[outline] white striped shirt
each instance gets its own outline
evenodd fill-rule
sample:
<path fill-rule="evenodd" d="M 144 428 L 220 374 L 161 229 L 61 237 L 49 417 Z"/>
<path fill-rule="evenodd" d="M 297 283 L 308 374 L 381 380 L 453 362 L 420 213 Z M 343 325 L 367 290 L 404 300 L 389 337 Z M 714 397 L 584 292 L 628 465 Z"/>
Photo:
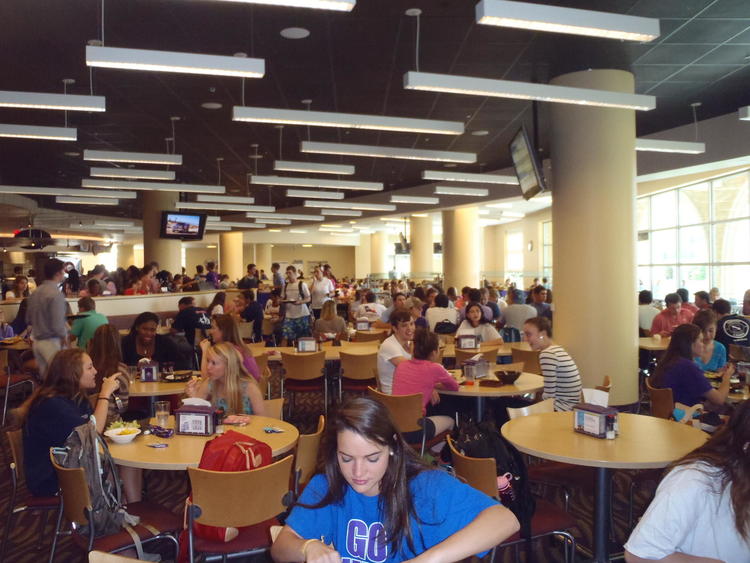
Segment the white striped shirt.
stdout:
<path fill-rule="evenodd" d="M 561 346 L 553 345 L 540 352 L 539 361 L 544 381 L 543 399 L 554 398 L 554 411 L 569 411 L 581 401 L 582 384 L 577 366 L 571 357 Z"/>

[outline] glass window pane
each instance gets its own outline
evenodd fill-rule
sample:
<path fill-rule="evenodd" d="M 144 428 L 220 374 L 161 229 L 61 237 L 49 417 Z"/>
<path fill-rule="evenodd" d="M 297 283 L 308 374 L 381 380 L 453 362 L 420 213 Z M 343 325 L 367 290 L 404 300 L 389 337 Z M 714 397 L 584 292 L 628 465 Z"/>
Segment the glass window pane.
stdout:
<path fill-rule="evenodd" d="M 544 246 L 543 251 L 543 268 L 552 268 L 552 246 Z"/>
<path fill-rule="evenodd" d="M 696 185 L 683 187 L 679 191 L 679 219 L 680 225 L 688 225 L 709 222 L 709 183 L 702 183 Z"/>
<path fill-rule="evenodd" d="M 638 290 L 640 291 L 645 289 L 650 290 L 652 289 L 651 282 L 651 266 L 643 266 L 637 268 L 638 278 Z"/>
<path fill-rule="evenodd" d="M 657 264 L 677 263 L 677 229 L 669 229 L 662 231 L 655 231 L 651 233 L 652 251 L 652 263 Z"/>
<path fill-rule="evenodd" d="M 637 228 L 639 231 L 646 230 L 650 228 L 649 212 L 650 206 L 650 197 L 642 197 L 637 199 Z"/>
<path fill-rule="evenodd" d="M 677 275 L 677 266 L 655 266 L 651 269 L 652 279 L 652 290 L 655 300 L 663 300 L 666 295 L 673 292 L 678 288 Z"/>
<path fill-rule="evenodd" d="M 750 218 L 744 220 L 723 223 L 714 224 L 714 262 L 746 262 L 750 261 Z"/>
<path fill-rule="evenodd" d="M 552 245 L 552 221 L 547 221 L 543 223 L 543 245 Z"/>
<path fill-rule="evenodd" d="M 637 245 L 637 264 L 642 265 L 647 265 L 651 263 L 651 243 L 649 238 L 644 238 L 644 240 L 640 240 L 640 236 Z M 645 233 L 643 234 L 647 235 L 650 233 Z"/>
<path fill-rule="evenodd" d="M 687 227 L 679 229 L 679 263 L 704 263 L 709 261 L 709 225 L 701 225 L 699 226 Z"/>
<path fill-rule="evenodd" d="M 728 300 L 732 303 L 733 307 L 742 305 L 744 293 L 748 288 L 748 280 L 750 280 L 750 265 L 725 266 L 714 266 L 714 285 L 719 288 L 721 297 Z"/>
<path fill-rule="evenodd" d="M 747 172 L 726 177 L 712 182 L 713 188 L 713 196 L 714 220 L 717 221 L 750 216 L 750 191 L 748 185 L 748 179 L 750 177 Z"/>
<path fill-rule="evenodd" d="M 691 302 L 693 299 L 693 294 L 698 291 L 708 291 L 710 287 L 708 276 L 709 267 L 705 264 L 698 265 L 680 266 L 680 282 L 679 286 L 688 289 Z"/>
<path fill-rule="evenodd" d="M 651 196 L 651 229 L 657 229 L 675 226 L 677 225 L 677 197 L 676 190 L 671 190 L 666 192 L 661 193 Z"/>
<path fill-rule="evenodd" d="M 513 232 L 507 234 L 507 251 L 511 252 L 523 251 L 523 232 Z"/>

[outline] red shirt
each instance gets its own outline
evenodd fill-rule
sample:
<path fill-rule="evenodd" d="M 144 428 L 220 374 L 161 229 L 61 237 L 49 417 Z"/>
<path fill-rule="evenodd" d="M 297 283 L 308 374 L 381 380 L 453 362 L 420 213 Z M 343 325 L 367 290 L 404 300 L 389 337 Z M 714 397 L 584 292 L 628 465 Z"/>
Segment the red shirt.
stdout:
<path fill-rule="evenodd" d="M 693 313 L 683 308 L 681 308 L 678 314 L 674 315 L 670 309 L 665 309 L 655 316 L 652 323 L 651 330 L 651 334 L 666 334 L 671 335 L 675 328 L 680 325 L 692 323 Z"/>
<path fill-rule="evenodd" d="M 400 362 L 394 371 L 392 395 L 407 395 L 421 393 L 423 397 L 423 413 L 432 396 L 432 392 L 438 383 L 442 383 L 444 388 L 454 391 L 458 390 L 458 383 L 442 365 L 428 360 L 417 360 L 413 359 Z"/>
<path fill-rule="evenodd" d="M 692 313 L 694 315 L 699 309 L 697 306 L 692 303 L 688 302 L 684 302 L 680 305 L 682 309 L 686 309 Z"/>

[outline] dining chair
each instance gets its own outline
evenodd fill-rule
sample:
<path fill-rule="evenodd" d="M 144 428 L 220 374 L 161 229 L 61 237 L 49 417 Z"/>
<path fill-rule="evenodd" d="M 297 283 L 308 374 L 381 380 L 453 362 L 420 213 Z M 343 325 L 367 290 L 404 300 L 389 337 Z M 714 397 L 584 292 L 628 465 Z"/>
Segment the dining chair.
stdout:
<path fill-rule="evenodd" d="M 129 563 L 133 561 L 138 561 L 138 559 L 104 552 L 100 551 L 93 551 L 89 553 L 88 563 Z"/>
<path fill-rule="evenodd" d="M 50 453 L 50 459 L 58 478 L 61 497 L 61 510 L 59 511 L 49 559 L 49 563 L 53 563 L 58 538 L 63 535 L 71 535 L 74 544 L 87 553 L 95 550 L 116 553 L 135 548 L 134 540 L 126 528 L 114 534 L 97 537 L 97 531 L 93 522 L 89 517 L 93 509 L 84 467 L 69 468 L 61 467 Z M 145 501 L 128 503 L 127 512 L 140 518 L 140 523 L 130 528 L 137 535 L 142 546 L 163 538 L 170 541 L 174 544 L 176 559 L 179 552 L 179 544 L 176 535 L 183 526 L 182 519 L 161 506 Z M 88 534 L 84 535 L 73 530 L 69 532 L 62 532 L 61 528 L 63 516 L 74 528 L 88 526 Z"/>
<path fill-rule="evenodd" d="M 317 462 L 318 452 L 322 436 L 325 426 L 325 417 L 320 414 L 316 431 L 311 434 L 303 434 L 299 436 L 296 449 L 294 473 L 294 490 L 295 498 L 298 498 L 301 491 L 315 473 Z"/>
<path fill-rule="evenodd" d="M 651 415 L 660 418 L 668 419 L 672 418 L 674 407 L 674 402 L 672 390 L 671 388 L 657 388 L 653 387 L 648 379 L 645 381 L 651 403 Z"/>
<path fill-rule="evenodd" d="M 566 563 L 574 558 L 576 549 L 576 542 L 569 530 L 577 527 L 577 523 L 570 515 L 553 504 L 542 499 L 534 498 L 536 507 L 531 520 L 531 541 L 545 536 L 560 537 L 564 539 L 564 555 Z M 472 487 L 494 498 L 498 498 L 497 475 L 496 463 L 494 458 L 478 458 L 466 456 L 458 450 L 452 438 L 448 436 L 446 440 L 449 446 L 452 457 L 452 465 L 456 475 Z M 500 549 L 521 544 L 525 540 L 518 531 L 494 549 Z M 490 561 L 494 561 L 494 550 Z"/>
<path fill-rule="evenodd" d="M 243 321 L 238 323 L 238 329 L 240 337 L 243 342 L 254 342 L 254 325 L 255 321 L 253 320 L 251 321 Z"/>
<path fill-rule="evenodd" d="M 506 408 L 508 415 L 511 420 L 519 417 L 532 415 L 535 414 L 554 412 L 554 399 L 547 399 L 545 400 L 531 404 L 525 407 L 513 408 L 510 407 Z"/>
<path fill-rule="evenodd" d="M 271 399 L 271 378 L 272 374 L 269 365 L 269 359 L 264 350 L 258 353 L 256 348 L 250 348 L 251 352 L 260 372 L 261 376 L 258 384 L 262 392 L 265 391 L 266 399 Z"/>
<path fill-rule="evenodd" d="M 265 416 L 278 419 L 283 421 L 283 412 L 284 398 L 277 398 L 275 399 L 267 399 L 263 400 L 264 404 Z"/>
<path fill-rule="evenodd" d="M 41 513 L 39 523 L 37 549 L 41 549 L 44 538 L 44 533 L 49 512 L 57 512 L 60 508 L 60 496 L 38 497 L 34 496 L 29 493 L 25 494 L 21 491 L 26 491 L 24 466 L 22 430 L 7 430 L 6 435 L 8 440 L 11 454 L 11 462 L 9 466 L 11 481 L 11 488 L 8 506 L 8 514 L 2 542 L 0 546 L 0 561 L 5 560 L 5 554 L 8 550 L 10 533 L 13 528 L 17 515 L 27 512 Z"/>
<path fill-rule="evenodd" d="M 29 374 L 12 374 L 8 360 L 8 350 L 0 350 L 0 390 L 4 392 L 3 402 L 2 423 L 0 426 L 5 426 L 7 416 L 9 397 L 11 392 L 15 389 L 19 389 L 24 386 L 28 386 L 30 392 L 34 392 L 34 382 L 33 377 Z"/>
<path fill-rule="evenodd" d="M 376 385 L 377 361 L 377 350 L 369 354 L 352 354 L 341 351 L 339 355 L 341 368 L 338 387 L 338 397 L 340 403 L 343 397 L 343 391 L 359 393 L 366 393 L 368 388 Z"/>
<path fill-rule="evenodd" d="M 387 331 L 370 332 L 360 331 L 356 331 L 354 338 L 355 342 L 363 342 L 378 341 L 382 343 L 388 336 Z"/>
<path fill-rule="evenodd" d="M 511 346 L 512 362 L 523 362 L 524 366 L 523 372 L 526 372 L 540 375 L 542 374 L 539 362 L 539 352 L 532 350 L 525 350 L 514 347 Z"/>
<path fill-rule="evenodd" d="M 479 351 L 475 350 L 474 351 L 459 349 L 455 349 L 455 365 L 457 369 L 466 361 L 480 353 L 482 358 L 492 366 L 494 366 L 497 362 L 498 347 L 480 347 Z"/>
<path fill-rule="evenodd" d="M 252 470 L 235 472 L 221 472 L 189 467 L 188 472 L 192 490 L 192 503 L 186 510 L 188 518 L 188 553 L 190 563 L 195 562 L 197 553 L 220 555 L 223 559 L 230 555 L 251 555 L 266 552 L 271 546 L 270 526 L 279 525 L 277 518 L 291 504 L 290 479 L 295 456 L 288 456 L 272 464 Z M 194 535 L 194 522 L 210 526 L 238 528 L 239 533 L 236 538 L 228 542 L 210 540 Z"/>
<path fill-rule="evenodd" d="M 317 392 L 322 391 L 324 399 L 324 413 L 327 414 L 328 400 L 328 386 L 325 374 L 325 351 L 301 354 L 281 352 L 283 371 L 281 382 L 281 396 L 285 398 L 285 390 L 292 393 L 291 399 L 288 403 L 288 414 L 291 415 L 296 393 L 303 392 Z"/>

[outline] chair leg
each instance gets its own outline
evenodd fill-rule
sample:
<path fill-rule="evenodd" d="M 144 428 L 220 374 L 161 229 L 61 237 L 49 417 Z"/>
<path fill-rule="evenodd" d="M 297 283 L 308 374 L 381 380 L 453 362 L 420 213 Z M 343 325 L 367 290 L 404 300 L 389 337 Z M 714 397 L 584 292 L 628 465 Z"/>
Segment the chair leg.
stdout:
<path fill-rule="evenodd" d="M 44 537 L 44 532 L 46 527 L 48 516 L 48 511 L 44 509 L 42 516 L 40 520 L 39 530 L 39 536 L 37 544 L 37 550 L 41 550 Z M 2 560 L 1 556 L 0 560 Z"/>
<path fill-rule="evenodd" d="M 4 427 L 6 422 L 6 418 L 8 402 L 9 398 L 10 390 L 12 386 L 10 384 L 10 374 L 8 371 L 8 383 L 5 388 L 4 393 L 4 398 L 2 418 L 2 426 Z"/>
<path fill-rule="evenodd" d="M 8 548 L 9 539 L 10 531 L 12 527 L 14 518 L 13 517 L 14 515 L 13 508 L 15 504 L 15 490 L 12 496 L 10 506 L 9 504 L 8 516 L 5 529 L 4 531 L 2 544 L 0 546 L 0 561 L 4 561 L 4 556 Z"/>
<path fill-rule="evenodd" d="M 51 548 L 50 553 L 49 563 L 53 563 L 56 547 L 57 541 L 60 534 L 60 528 L 62 520 L 63 512 L 63 502 L 61 498 L 57 518 L 56 525 Z"/>

